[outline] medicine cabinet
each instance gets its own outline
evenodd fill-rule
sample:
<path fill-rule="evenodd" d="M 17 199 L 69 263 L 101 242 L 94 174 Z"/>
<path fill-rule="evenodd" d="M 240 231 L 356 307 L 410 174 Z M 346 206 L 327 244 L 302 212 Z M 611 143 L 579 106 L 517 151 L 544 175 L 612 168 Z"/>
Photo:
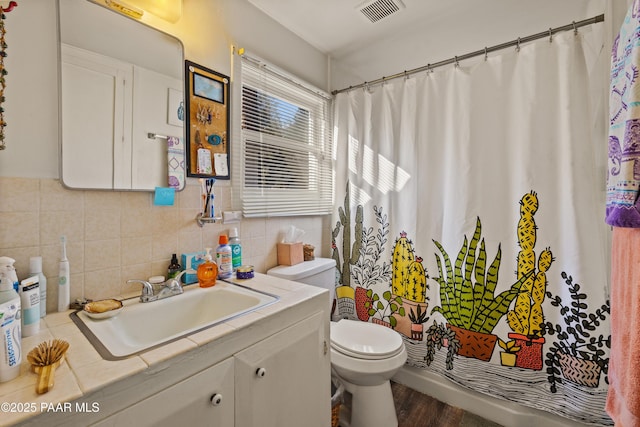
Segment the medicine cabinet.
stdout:
<path fill-rule="evenodd" d="M 149 190 L 169 185 L 170 167 L 174 168 L 184 161 L 180 152 L 169 149 L 168 139 L 184 144 L 184 120 L 183 69 L 184 59 L 182 43 L 174 37 L 86 0 L 57 0 L 60 23 L 60 84 L 61 127 L 60 138 L 61 180 L 66 187 L 80 189 Z M 183 177 L 179 186 L 175 187 L 180 190 L 185 182 Z"/>

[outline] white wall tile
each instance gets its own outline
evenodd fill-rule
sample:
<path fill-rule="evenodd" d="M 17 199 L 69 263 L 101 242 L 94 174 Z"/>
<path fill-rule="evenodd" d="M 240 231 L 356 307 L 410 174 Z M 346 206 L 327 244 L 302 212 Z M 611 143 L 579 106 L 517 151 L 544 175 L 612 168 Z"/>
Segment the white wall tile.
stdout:
<path fill-rule="evenodd" d="M 330 221 L 325 217 L 283 218 L 268 219 L 260 218 L 244 219 L 238 224 L 211 223 L 199 228 L 194 218 L 200 210 L 200 188 L 197 180 L 190 179 L 185 190 L 177 194 L 175 206 L 153 206 L 150 192 L 113 192 L 70 190 L 63 187 L 57 179 L 39 179 L 0 177 L 0 195 L 2 202 L 0 210 L 0 255 L 14 257 L 20 280 L 28 277 L 29 257 L 43 256 L 43 272 L 48 280 L 48 312 L 55 312 L 57 308 L 58 265 L 61 253 L 60 236 L 67 236 L 67 253 L 71 268 L 71 302 L 82 296 L 93 299 L 108 298 L 139 291 L 139 286 L 126 284 L 127 279 L 146 279 L 153 275 L 165 275 L 171 255 L 201 251 L 205 247 L 216 248 L 220 234 L 228 234 L 230 227 L 238 228 L 243 248 L 243 264 L 252 264 L 257 272 L 264 272 L 277 264 L 276 246 L 280 233 L 292 224 L 305 230 L 304 242 L 316 245 L 316 256 L 320 256 L 324 248 L 328 256 L 330 238 Z M 230 209 L 230 187 L 223 183 L 215 188 L 217 214 Z"/>

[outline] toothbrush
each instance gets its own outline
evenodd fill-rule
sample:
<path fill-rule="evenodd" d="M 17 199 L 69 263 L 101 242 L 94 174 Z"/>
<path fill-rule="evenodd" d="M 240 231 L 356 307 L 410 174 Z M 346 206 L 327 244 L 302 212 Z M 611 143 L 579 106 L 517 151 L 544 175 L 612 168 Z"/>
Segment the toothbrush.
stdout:
<path fill-rule="evenodd" d="M 64 312 L 69 308 L 70 300 L 70 267 L 66 252 L 66 236 L 61 236 L 62 254 L 59 265 L 58 296 L 58 312 Z"/>
<path fill-rule="evenodd" d="M 208 201 L 205 187 L 205 183 L 204 179 L 200 178 L 199 180 L 201 187 L 201 193 L 203 210 L 202 211 L 202 216 L 205 216 L 206 214 Z"/>
<path fill-rule="evenodd" d="M 215 182 L 215 178 L 208 178 L 206 181 L 206 192 L 205 213 L 206 213 L 208 207 L 209 209 L 209 217 L 212 218 L 214 217 L 214 210 L 213 201 L 214 197 L 213 192 L 213 186 Z"/>

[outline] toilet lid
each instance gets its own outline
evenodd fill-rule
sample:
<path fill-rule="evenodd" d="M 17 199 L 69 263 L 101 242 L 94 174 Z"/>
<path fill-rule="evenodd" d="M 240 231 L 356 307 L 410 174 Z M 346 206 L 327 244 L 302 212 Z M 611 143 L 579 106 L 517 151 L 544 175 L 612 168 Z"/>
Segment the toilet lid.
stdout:
<path fill-rule="evenodd" d="M 364 359 L 384 359 L 395 355 L 402 351 L 403 345 L 403 341 L 399 334 L 389 328 L 379 325 L 366 322 L 344 319 L 337 322 L 332 322 L 330 331 L 331 343 L 334 350 L 349 356 Z"/>

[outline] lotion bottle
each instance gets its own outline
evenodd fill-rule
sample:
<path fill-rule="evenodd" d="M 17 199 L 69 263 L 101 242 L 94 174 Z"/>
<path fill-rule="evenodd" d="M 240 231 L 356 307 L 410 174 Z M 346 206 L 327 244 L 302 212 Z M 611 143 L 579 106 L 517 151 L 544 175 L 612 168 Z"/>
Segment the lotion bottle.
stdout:
<path fill-rule="evenodd" d="M 61 259 L 59 263 L 58 297 L 58 312 L 64 312 L 69 308 L 70 302 L 70 267 L 66 252 L 66 237 L 61 235 L 62 252 Z"/>
<path fill-rule="evenodd" d="M 218 269 L 217 264 L 213 262 L 211 252 L 212 248 L 205 248 L 206 252 L 205 261 L 199 265 L 197 271 L 197 275 L 199 286 L 204 288 L 215 286 L 218 273 Z"/>
<path fill-rule="evenodd" d="M 22 313 L 21 311 L 22 327 L 22 337 L 28 337 L 37 334 L 40 329 L 40 300 L 39 279 L 37 275 L 28 278 L 21 281 L 19 294 L 20 294 Z"/>
<path fill-rule="evenodd" d="M 0 383 L 12 380 L 19 375 L 22 358 L 21 343 L 21 309 L 20 296 L 15 292 L 9 272 L 5 269 L 0 267 L 0 331 L 1 335 L 0 340 Z"/>
<path fill-rule="evenodd" d="M 42 257 L 38 256 L 39 257 L 30 257 L 30 275 L 37 275 L 39 279 L 40 299 L 40 316 L 41 318 L 45 317 L 46 313 L 47 287 L 47 280 L 42 271 Z"/>

